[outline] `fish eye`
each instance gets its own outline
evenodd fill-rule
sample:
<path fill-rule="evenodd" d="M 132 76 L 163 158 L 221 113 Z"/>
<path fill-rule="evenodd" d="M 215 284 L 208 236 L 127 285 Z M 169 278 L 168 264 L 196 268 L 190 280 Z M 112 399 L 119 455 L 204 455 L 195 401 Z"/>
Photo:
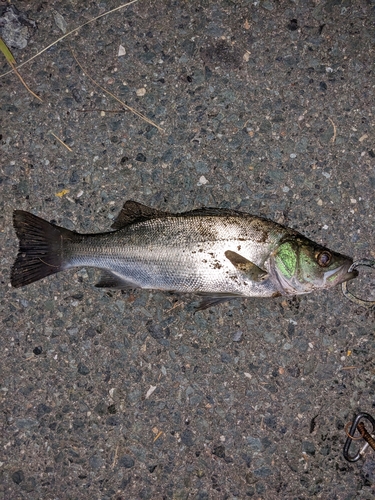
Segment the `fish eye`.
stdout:
<path fill-rule="evenodd" d="M 322 251 L 318 253 L 316 257 L 317 263 L 322 267 L 328 267 L 331 262 L 332 256 L 330 252 L 326 251 Z"/>

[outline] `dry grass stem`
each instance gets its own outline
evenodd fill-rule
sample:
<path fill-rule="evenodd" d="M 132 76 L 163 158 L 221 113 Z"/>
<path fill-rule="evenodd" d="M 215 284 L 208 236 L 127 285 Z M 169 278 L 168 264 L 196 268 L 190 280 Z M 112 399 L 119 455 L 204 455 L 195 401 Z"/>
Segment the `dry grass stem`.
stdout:
<path fill-rule="evenodd" d="M 121 5 L 102 14 L 84 23 L 83 24 L 67 33 L 52 43 L 30 58 L 19 65 L 18 65 L 16 69 L 20 68 L 27 64 L 42 54 L 56 44 L 74 33 L 78 31 L 83 27 L 89 24 L 94 22 L 99 19 L 112 13 L 128 6 L 132 4 L 137 2 L 139 0 L 133 0 L 129 2 Z M 8 72 L 1 74 L 0 77 L 1 78 L 11 73 L 9 70 Z"/>
<path fill-rule="evenodd" d="M 114 94 L 107 90 L 94 80 L 81 65 L 71 48 L 72 54 L 76 62 L 81 69 L 84 73 L 90 80 L 94 84 L 98 87 L 104 92 L 109 95 L 122 105 L 126 109 L 130 111 L 134 114 L 140 118 L 158 129 L 159 131 L 164 132 L 164 129 L 159 126 L 151 120 L 144 115 L 133 108 L 129 106 L 122 101 L 116 96 Z"/>
<path fill-rule="evenodd" d="M 43 102 L 42 99 L 31 90 L 21 76 L 17 70 L 16 66 L 16 62 L 11 52 L 0 36 L 0 50 L 4 55 L 7 61 L 15 73 L 29 93 L 42 102 Z M 9 73 L 12 71 L 8 72 Z"/>
<path fill-rule="evenodd" d="M 50 134 L 61 144 L 67 149 L 68 149 L 68 151 L 72 152 L 73 150 L 66 144 L 57 136 L 51 131 L 50 130 Z"/>
<path fill-rule="evenodd" d="M 163 432 L 164 431 L 159 431 L 158 433 L 153 440 L 153 444 L 154 443 L 162 436 Z"/>
<path fill-rule="evenodd" d="M 114 457 L 112 465 L 112 470 L 115 466 L 117 461 L 118 454 L 119 444 L 117 444 L 115 451 Z"/>
<path fill-rule="evenodd" d="M 331 143 L 332 141 L 332 144 L 335 142 L 337 134 L 337 130 L 335 125 L 333 121 L 329 116 L 328 119 L 331 123 L 333 127 L 333 136 L 330 141 Z"/>
<path fill-rule="evenodd" d="M 43 102 L 43 100 L 30 89 L 19 73 L 16 67 L 14 66 L 12 66 L 13 70 L 20 80 L 21 82 L 30 94 L 32 95 L 41 102 Z"/>

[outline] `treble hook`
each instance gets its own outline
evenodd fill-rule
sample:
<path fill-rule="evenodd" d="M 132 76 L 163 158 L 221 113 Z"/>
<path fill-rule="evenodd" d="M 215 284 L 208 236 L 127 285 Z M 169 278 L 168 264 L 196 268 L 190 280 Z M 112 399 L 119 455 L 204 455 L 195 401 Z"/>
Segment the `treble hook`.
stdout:
<path fill-rule="evenodd" d="M 342 282 L 342 291 L 345 297 L 347 297 L 349 300 L 362 306 L 369 307 L 375 306 L 375 301 L 369 301 L 358 298 L 349 291 L 347 286 L 347 282 Z M 364 266 L 372 268 L 375 268 L 375 260 L 367 259 L 360 259 L 352 264 L 348 269 L 348 273 L 352 272 L 355 269 L 360 266 Z"/>

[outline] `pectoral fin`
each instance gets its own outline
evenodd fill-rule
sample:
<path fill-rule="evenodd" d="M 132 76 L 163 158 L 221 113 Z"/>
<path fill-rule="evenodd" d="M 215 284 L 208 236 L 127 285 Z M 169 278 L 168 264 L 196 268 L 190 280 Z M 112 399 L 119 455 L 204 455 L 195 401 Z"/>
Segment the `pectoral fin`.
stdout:
<path fill-rule="evenodd" d="M 258 267 L 258 266 L 239 254 L 228 249 L 225 253 L 225 255 L 228 259 L 236 268 L 244 273 L 248 276 L 251 281 L 262 281 L 267 274 L 267 272 Z"/>

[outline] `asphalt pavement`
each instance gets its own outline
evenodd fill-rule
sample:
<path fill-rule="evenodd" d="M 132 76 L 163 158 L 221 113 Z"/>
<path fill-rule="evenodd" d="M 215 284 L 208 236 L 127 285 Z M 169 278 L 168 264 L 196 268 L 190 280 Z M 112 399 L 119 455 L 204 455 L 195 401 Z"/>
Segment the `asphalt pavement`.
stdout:
<path fill-rule="evenodd" d="M 355 258 L 375 258 L 374 210 L 375 160 L 374 0 L 297 0 L 139 1 L 93 21 L 53 45 L 64 34 L 121 4 L 112 0 L 93 2 L 53 0 L 49 2 L 13 2 L 19 10 L 10 12 L 8 4 L 0 3 L 0 33 L 20 65 L 52 43 L 51 47 L 17 70 L 40 100 L 30 94 L 17 78 L 0 52 L 0 312 L 2 348 L 0 354 L 0 499 L 78 499 L 113 500 L 164 499 L 369 500 L 375 497 L 375 452 L 369 448 L 356 464 L 344 460 L 345 425 L 360 411 L 375 415 L 374 312 L 345 299 L 339 287 L 289 300 L 284 298 L 236 300 L 194 313 L 195 297 L 150 291 L 125 292 L 94 288 L 98 275 L 90 268 L 67 271 L 18 290 L 11 288 L 8 276 L 19 246 L 12 225 L 12 210 L 23 209 L 79 232 L 107 232 L 126 199 L 132 199 L 159 209 L 179 212 L 203 206 L 232 208 L 264 216 L 296 229 L 317 242 Z M 349 286 L 363 297 L 375 300 L 375 276 L 369 270 Z"/>

